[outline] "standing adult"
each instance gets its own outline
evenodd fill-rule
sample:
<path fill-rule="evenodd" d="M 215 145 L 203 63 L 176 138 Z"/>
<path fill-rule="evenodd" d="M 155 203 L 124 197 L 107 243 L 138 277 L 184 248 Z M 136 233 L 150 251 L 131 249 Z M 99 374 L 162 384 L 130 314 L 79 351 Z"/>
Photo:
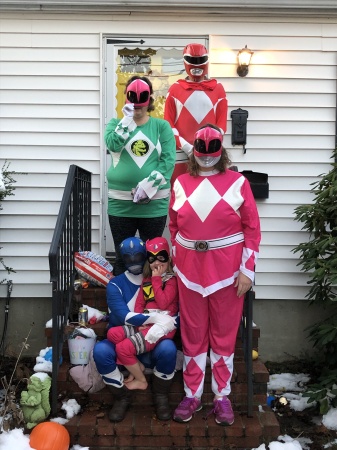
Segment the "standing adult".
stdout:
<path fill-rule="evenodd" d="M 106 290 L 109 315 L 109 328 L 123 325 L 137 327 L 147 326 L 149 324 L 154 324 L 147 333 L 145 340 L 151 343 L 155 343 L 162 337 L 176 328 L 176 322 L 174 317 L 159 313 L 146 314 L 134 312 L 135 300 L 143 280 L 143 267 L 146 260 L 146 251 L 145 244 L 137 237 L 126 238 L 121 244 L 120 253 L 127 268 L 124 273 L 113 278 L 109 283 Z M 153 369 L 152 388 L 157 418 L 161 420 L 168 420 L 172 417 L 168 396 L 175 372 L 177 349 L 172 339 L 162 339 L 152 351 L 138 354 L 137 358 L 144 367 Z M 110 421 L 119 422 L 123 420 L 132 401 L 132 391 L 126 388 L 124 384 L 124 376 L 121 370 L 121 366 L 117 366 L 117 357 L 115 344 L 106 339 L 95 344 L 93 354 L 98 372 L 102 375 L 102 379 L 114 396 L 114 403 L 109 415 Z M 139 341 L 134 343 L 138 349 Z"/>
<path fill-rule="evenodd" d="M 195 134 L 193 153 L 190 158 L 188 173 L 178 177 L 174 183 L 169 211 L 170 219 L 169 227 L 171 234 L 175 267 L 178 281 L 181 333 L 184 357 L 183 373 L 185 397 L 174 412 L 174 420 L 181 422 L 188 422 L 195 412 L 201 409 L 201 397 L 203 392 L 207 353 L 210 346 L 210 357 L 212 373 L 212 385 L 215 420 L 219 425 L 231 425 L 234 421 L 234 414 L 228 396 L 231 390 L 230 383 L 233 371 L 233 361 L 237 334 L 242 315 L 244 295 L 251 287 L 254 279 L 254 269 L 258 255 L 260 239 L 260 224 L 256 204 L 248 180 L 239 173 L 228 169 L 230 162 L 226 151 L 222 146 L 222 132 L 214 125 L 207 125 Z"/>
<path fill-rule="evenodd" d="M 124 117 L 120 119 L 112 119 L 108 124 L 105 131 L 105 142 L 112 158 L 112 163 L 106 174 L 108 185 L 108 209 L 109 221 L 116 253 L 116 260 L 114 264 L 114 275 L 118 275 L 124 272 L 125 268 L 119 250 L 120 243 L 128 237 L 135 236 L 137 231 L 143 241 L 162 235 L 166 223 L 170 191 L 170 180 L 174 167 L 176 154 L 174 136 L 169 123 L 165 120 L 151 117 L 148 113 L 154 110 L 153 89 L 150 80 L 146 77 L 133 76 L 126 84 L 126 103 L 122 110 Z"/>
<path fill-rule="evenodd" d="M 192 152 L 194 136 L 197 130 L 206 123 L 212 123 L 219 127 L 223 135 L 227 129 L 227 114 L 228 108 L 226 94 L 222 84 L 217 82 L 217 80 L 208 78 L 209 57 L 208 52 L 204 45 L 196 43 L 191 43 L 186 46 L 183 51 L 184 66 L 187 73 L 187 78 L 179 80 L 169 88 L 165 104 L 164 117 L 170 124 L 175 135 L 176 143 L 177 159 L 171 182 L 173 184 L 177 176 L 187 171 L 187 161 Z"/>

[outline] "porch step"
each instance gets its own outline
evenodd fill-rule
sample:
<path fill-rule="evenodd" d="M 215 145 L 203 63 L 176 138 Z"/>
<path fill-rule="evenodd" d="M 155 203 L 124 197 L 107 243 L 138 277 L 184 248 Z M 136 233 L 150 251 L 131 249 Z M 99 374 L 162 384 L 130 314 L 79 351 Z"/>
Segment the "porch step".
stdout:
<path fill-rule="evenodd" d="M 212 415 L 205 419 L 207 407 L 197 413 L 190 422 L 183 424 L 172 421 L 157 421 L 151 406 L 133 405 L 128 412 L 125 419 L 119 423 L 111 423 L 108 418 L 108 409 L 104 412 L 93 405 L 91 409 L 87 408 L 81 415 L 75 416 L 65 425 L 71 436 L 71 444 L 77 444 L 88 447 L 92 450 L 106 450 L 116 448 L 122 450 L 140 449 L 144 450 L 156 448 L 162 450 L 185 449 L 203 450 L 231 448 L 238 450 L 257 448 L 263 443 L 267 443 L 275 439 L 280 434 L 279 425 L 274 413 L 270 411 L 260 412 L 254 412 L 253 417 L 249 418 L 235 411 L 235 423 L 229 427 L 222 427 L 216 424 Z"/>
<path fill-rule="evenodd" d="M 58 393 L 60 398 L 73 398 L 86 403 L 90 401 L 95 401 L 103 404 L 112 405 L 113 401 L 113 394 L 106 388 L 94 394 L 85 394 L 72 379 L 69 373 L 69 369 L 73 366 L 68 362 L 64 361 L 60 368 L 58 376 Z M 232 403 L 234 410 L 241 412 L 247 412 L 247 389 L 245 365 L 241 361 L 237 361 L 234 366 L 234 372 L 231 384 L 231 393 L 229 397 Z M 254 410 L 258 410 L 259 405 L 266 405 L 267 396 L 266 393 L 269 376 L 268 372 L 264 365 L 259 361 L 254 361 L 253 368 L 254 372 L 253 395 L 253 406 Z M 176 406 L 181 400 L 183 396 L 183 384 L 182 371 L 177 371 L 172 384 L 169 397 L 172 406 Z M 147 375 L 149 386 L 148 390 L 142 391 L 138 390 L 134 392 L 134 403 L 142 405 L 152 405 L 152 396 L 150 387 L 151 383 L 151 376 Z M 213 394 L 211 388 L 211 371 L 209 366 L 206 371 L 205 379 L 204 392 L 202 400 L 205 405 L 212 406 Z"/>
<path fill-rule="evenodd" d="M 59 369 L 58 378 L 58 400 L 61 406 L 64 399 L 75 398 L 82 407 L 81 412 L 64 424 L 71 436 L 71 445 L 78 444 L 91 450 L 107 450 L 115 447 L 124 450 L 148 450 L 156 447 L 162 450 L 185 449 L 204 450 L 230 448 L 240 450 L 256 448 L 263 443 L 268 443 L 278 437 L 280 433 L 279 423 L 273 411 L 266 406 L 267 396 L 267 383 L 269 379 L 269 372 L 259 359 L 253 361 L 253 417 L 247 417 L 247 380 L 246 369 L 243 357 L 242 339 L 238 335 L 234 364 L 234 372 L 232 381 L 230 398 L 235 414 L 235 423 L 229 427 L 222 427 L 215 423 L 213 414 L 206 417 L 212 406 L 213 394 L 211 390 L 211 368 L 207 367 L 205 378 L 204 393 L 202 399 L 204 407 L 190 422 L 181 424 L 173 421 L 160 421 L 155 417 L 151 388 L 151 376 L 147 375 L 149 386 L 147 391 L 133 391 L 133 403 L 122 423 L 111 423 L 107 417 L 113 401 L 113 394 L 106 388 L 95 394 L 88 394 L 82 391 L 72 379 L 69 373 L 71 367 L 67 342 L 65 341 L 63 349 L 63 362 Z M 106 311 L 105 289 L 99 288 L 82 290 L 82 303 L 102 311 Z M 184 396 L 182 371 L 177 371 L 168 397 L 173 410 Z M 106 322 L 90 325 L 95 331 L 98 341 L 106 337 Z M 258 350 L 259 328 L 253 327 L 253 348 Z M 47 342 L 50 347 L 52 329 L 46 329 Z M 179 349 L 179 333 L 177 333 L 177 345 Z"/>
<path fill-rule="evenodd" d="M 230 396 L 235 414 L 235 423 L 229 427 L 221 427 L 215 423 L 213 414 L 206 417 L 212 406 L 213 393 L 211 391 L 211 372 L 209 366 L 206 372 L 204 393 L 202 398 L 203 410 L 197 413 L 191 422 L 185 424 L 177 423 L 172 420 L 168 421 L 160 421 L 155 417 L 151 391 L 151 376 L 147 375 L 149 387 L 146 391 L 133 391 L 133 404 L 122 423 L 110 423 L 108 416 L 113 400 L 113 394 L 106 388 L 95 394 L 87 394 L 80 390 L 69 374 L 70 363 L 63 362 L 59 372 L 58 383 L 60 407 L 64 399 L 75 398 L 82 407 L 81 412 L 70 420 L 65 425 L 71 436 L 71 445 L 77 444 L 95 450 L 106 450 L 115 447 L 121 449 L 149 449 L 157 446 L 160 450 L 185 449 L 220 449 L 232 447 L 239 450 L 256 448 L 263 443 L 267 443 L 277 438 L 280 433 L 280 427 L 274 412 L 266 406 L 266 384 L 269 378 L 268 372 L 263 364 L 259 361 L 254 361 L 254 408 L 252 417 L 247 417 L 247 388 L 244 364 L 239 361 L 235 364 L 235 376 L 231 384 L 232 390 Z M 183 388 L 182 371 L 175 374 L 169 397 L 172 410 L 176 407 L 183 397 Z M 263 412 L 259 410 L 262 405 Z"/>

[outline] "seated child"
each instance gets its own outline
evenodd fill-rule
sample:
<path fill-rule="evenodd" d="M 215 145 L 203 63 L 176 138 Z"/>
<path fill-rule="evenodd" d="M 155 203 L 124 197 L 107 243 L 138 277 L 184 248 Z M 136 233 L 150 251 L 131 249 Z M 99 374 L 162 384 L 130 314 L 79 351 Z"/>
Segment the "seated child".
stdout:
<path fill-rule="evenodd" d="M 144 265 L 143 272 L 144 278 L 136 299 L 134 311 L 141 313 L 159 312 L 173 316 L 177 315 L 178 309 L 178 294 L 177 281 L 173 272 L 168 241 L 163 237 L 158 237 L 146 242 L 147 260 Z M 144 372 L 144 367 L 137 358 L 136 355 L 144 353 L 153 350 L 159 341 L 163 339 L 173 339 L 176 330 L 170 332 L 164 336 L 158 339 L 156 343 L 150 343 L 144 339 L 153 323 L 146 326 L 134 327 L 129 325 L 113 327 L 108 330 L 107 338 L 116 345 L 117 363 L 123 365 L 129 371 L 130 375 L 124 380 L 125 386 L 131 390 L 136 389 L 146 390 L 148 384 Z"/>

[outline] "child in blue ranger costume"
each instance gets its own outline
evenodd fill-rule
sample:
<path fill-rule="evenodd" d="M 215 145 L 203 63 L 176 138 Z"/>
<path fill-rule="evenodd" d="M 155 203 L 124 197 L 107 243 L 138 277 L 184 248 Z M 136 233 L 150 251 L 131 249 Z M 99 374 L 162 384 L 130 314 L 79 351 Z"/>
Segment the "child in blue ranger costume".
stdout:
<path fill-rule="evenodd" d="M 120 247 L 120 253 L 127 268 L 124 273 L 112 279 L 107 286 L 107 300 L 109 311 L 109 328 L 124 325 L 130 325 L 138 327 L 150 324 L 154 324 L 147 333 L 146 340 L 151 343 L 155 343 L 165 335 L 177 327 L 177 321 L 175 317 L 159 313 L 143 314 L 134 312 L 135 301 L 143 279 L 142 271 L 146 258 L 146 251 L 145 244 L 137 237 L 124 239 Z M 175 372 L 176 356 L 177 350 L 174 342 L 169 339 L 162 339 L 152 351 L 138 355 L 138 359 L 145 367 L 153 369 L 152 387 L 157 418 L 161 420 L 170 420 L 171 414 L 168 396 Z M 97 368 L 109 390 L 114 394 L 114 404 L 109 414 L 109 420 L 117 422 L 122 421 L 125 417 L 127 410 L 131 404 L 131 391 L 124 386 L 124 377 L 116 363 L 117 357 L 114 344 L 107 339 L 95 344 L 93 355 Z"/>
<path fill-rule="evenodd" d="M 137 229 L 143 242 L 162 235 L 165 227 L 168 210 L 170 191 L 170 179 L 174 168 L 176 155 L 175 146 L 175 139 L 170 124 L 165 120 L 151 117 L 148 113 L 154 110 L 152 94 L 152 85 L 147 77 L 132 76 L 126 84 L 126 102 L 122 110 L 124 117 L 120 119 L 113 118 L 107 125 L 104 136 L 106 145 L 112 157 L 112 163 L 106 174 L 108 185 L 108 208 L 109 222 L 114 242 L 116 253 L 116 260 L 114 266 L 114 275 L 118 275 L 124 272 L 125 268 L 118 249 L 121 242 L 128 237 L 136 235 Z"/>

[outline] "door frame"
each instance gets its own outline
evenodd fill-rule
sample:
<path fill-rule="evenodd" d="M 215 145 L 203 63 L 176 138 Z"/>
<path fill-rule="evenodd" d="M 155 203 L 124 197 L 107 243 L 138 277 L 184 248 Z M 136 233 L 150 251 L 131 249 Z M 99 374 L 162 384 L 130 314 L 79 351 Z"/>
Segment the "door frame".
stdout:
<path fill-rule="evenodd" d="M 101 192 L 100 197 L 101 201 L 100 208 L 100 255 L 111 258 L 114 252 L 113 243 L 107 215 L 107 184 L 105 175 L 108 167 L 107 156 L 107 152 L 104 140 L 104 131 L 108 122 L 112 117 L 116 117 L 116 87 L 117 80 L 115 63 L 118 50 L 126 46 L 129 48 L 165 48 L 169 49 L 176 48 L 181 50 L 189 43 L 194 42 L 203 44 L 208 49 L 209 36 L 186 36 L 180 37 L 169 35 L 164 36 L 150 35 L 118 36 L 110 35 L 104 35 L 102 38 L 102 71 L 101 90 L 101 140 L 100 163 L 100 186 Z M 106 248 L 109 244 L 109 249 Z"/>

